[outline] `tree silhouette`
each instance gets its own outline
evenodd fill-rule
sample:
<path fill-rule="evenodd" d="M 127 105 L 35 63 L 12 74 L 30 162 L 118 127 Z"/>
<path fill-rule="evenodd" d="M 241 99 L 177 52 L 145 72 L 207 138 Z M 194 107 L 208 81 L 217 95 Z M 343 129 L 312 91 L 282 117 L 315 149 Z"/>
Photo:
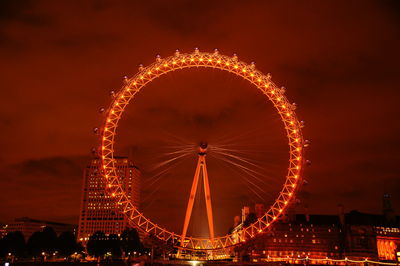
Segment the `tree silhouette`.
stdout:
<path fill-rule="evenodd" d="M 92 236 L 91 235 L 87 244 L 87 250 L 90 255 L 99 258 L 102 256 L 104 256 L 107 251 L 107 243 L 108 239 L 102 231 L 96 231 Z"/>
<path fill-rule="evenodd" d="M 119 238 L 118 235 L 114 234 L 110 234 L 107 241 L 107 252 L 111 252 L 112 256 L 115 257 L 120 257 L 121 255 L 121 243 Z"/>
<path fill-rule="evenodd" d="M 10 253 L 16 257 L 20 257 L 24 256 L 26 248 L 25 240 L 23 235 L 21 231 L 17 231 L 13 232 L 10 232 L 4 237 L 0 240 L 0 256 L 2 257 Z"/>
<path fill-rule="evenodd" d="M 76 251 L 77 251 L 77 244 L 75 240 L 75 237 L 73 233 L 68 231 L 69 232 L 65 232 L 61 233 L 57 239 L 57 250 L 61 256 L 66 257 L 70 256 L 72 254 Z"/>
<path fill-rule="evenodd" d="M 42 252 L 43 248 L 43 239 L 42 235 L 43 233 L 39 231 L 35 232 L 30 236 L 30 237 L 27 242 L 27 248 L 28 254 L 35 257 L 39 255 Z"/>
<path fill-rule="evenodd" d="M 57 235 L 53 229 L 54 228 L 49 227 L 45 227 L 43 230 L 42 234 L 43 242 L 42 250 L 47 253 L 49 254 L 54 252 L 56 250 L 57 242 Z"/>
<path fill-rule="evenodd" d="M 127 228 L 122 232 L 121 237 L 121 245 L 122 249 L 125 253 L 125 255 L 130 254 L 128 253 L 133 253 L 134 251 L 139 252 L 142 250 L 142 246 L 140 240 L 139 235 L 136 229 L 132 228 Z"/>

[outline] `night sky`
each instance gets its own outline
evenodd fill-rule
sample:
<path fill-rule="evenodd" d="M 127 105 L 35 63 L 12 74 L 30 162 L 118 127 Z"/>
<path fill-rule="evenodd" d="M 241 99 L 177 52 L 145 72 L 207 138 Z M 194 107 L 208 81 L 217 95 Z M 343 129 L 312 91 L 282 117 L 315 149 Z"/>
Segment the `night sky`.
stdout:
<path fill-rule="evenodd" d="M 238 54 L 239 59 L 249 63 L 255 61 L 258 69 L 271 75 L 276 85 L 287 87 L 287 97 L 298 104 L 297 113 L 300 119 L 305 121 L 304 136 L 313 142 L 307 154 L 313 165 L 304 172 L 308 183 L 300 193 L 299 213 L 307 205 L 312 213 L 337 213 L 337 204 L 342 203 L 347 211 L 355 209 L 365 212 L 382 213 L 382 193 L 391 193 L 395 212 L 400 210 L 399 132 L 400 44 L 400 5 L 395 1 L 144 1 L 140 4 L 128 1 L 0 1 L 0 8 L 0 145 L 0 221 L 4 222 L 23 216 L 77 224 L 80 203 L 83 169 L 91 156 L 90 149 L 98 144 L 92 131 L 103 119 L 98 110 L 112 102 L 108 91 L 120 89 L 124 75 L 134 76 L 140 63 L 147 65 L 154 61 L 156 54 L 169 57 L 176 49 L 191 53 L 195 47 L 210 52 L 215 48 L 227 55 Z M 264 194 L 275 194 L 279 191 L 286 166 L 287 147 L 282 124 L 271 106 L 260 93 L 243 80 L 215 70 L 196 70 L 176 72 L 159 79 L 143 90 L 129 107 L 119 130 L 117 151 L 122 155 L 129 155 L 143 172 L 144 183 L 153 173 L 154 165 L 167 158 L 163 154 L 179 144 L 192 145 L 204 139 L 216 145 L 232 138 L 233 147 L 258 148 L 248 157 L 269 172 Z M 145 202 L 143 209 L 153 218 L 168 227 L 174 226 L 170 215 L 183 215 L 197 157 L 193 151 L 193 156 L 167 174 L 154 202 Z M 256 201 L 253 194 L 234 180 L 226 187 L 228 173 L 212 157 L 210 150 L 209 171 L 213 193 L 218 232 L 223 232 L 243 204 L 251 204 Z M 220 210 L 228 206 L 224 215 Z M 149 188 L 142 193 L 151 193 Z"/>

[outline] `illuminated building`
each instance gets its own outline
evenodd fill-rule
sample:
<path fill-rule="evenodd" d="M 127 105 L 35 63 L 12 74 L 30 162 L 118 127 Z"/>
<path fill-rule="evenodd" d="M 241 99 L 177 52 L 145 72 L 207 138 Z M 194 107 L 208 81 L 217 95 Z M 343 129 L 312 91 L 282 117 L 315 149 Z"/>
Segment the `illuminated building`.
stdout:
<path fill-rule="evenodd" d="M 260 234 L 255 239 L 240 239 L 244 243 L 235 250 L 238 260 L 250 260 L 256 262 L 274 261 L 281 260 L 299 262 L 306 260 L 319 264 L 326 264 L 335 262 L 345 264 L 345 260 L 363 261 L 367 260 L 380 261 L 396 261 L 396 252 L 400 252 L 400 217 L 394 216 L 392 211 L 384 210 L 384 215 L 368 214 L 352 211 L 346 214 L 341 207 L 338 215 L 324 215 L 296 214 L 281 220 L 273 226 L 271 230 Z M 240 231 L 241 223 L 233 231 Z"/>
<path fill-rule="evenodd" d="M 128 226 L 127 218 L 118 210 L 114 201 L 105 191 L 106 185 L 107 184 L 100 172 L 100 160 L 97 158 L 93 158 L 85 169 L 82 196 L 81 206 L 78 230 L 78 240 L 82 241 L 85 243 L 94 232 L 101 231 L 107 234 L 121 234 L 124 229 Z M 128 197 L 136 207 L 139 205 L 140 185 L 140 172 L 127 157 L 115 157 L 115 163 L 119 177 L 119 181 Z"/>
<path fill-rule="evenodd" d="M 13 221 L 3 226 L 3 230 L 7 233 L 17 231 L 21 231 L 24 236 L 26 241 L 35 231 L 42 231 L 46 227 L 51 227 L 56 233 L 58 235 L 63 232 L 69 231 L 76 234 L 76 225 L 62 223 L 46 221 L 39 220 L 33 219 L 26 217 L 17 218 Z"/>

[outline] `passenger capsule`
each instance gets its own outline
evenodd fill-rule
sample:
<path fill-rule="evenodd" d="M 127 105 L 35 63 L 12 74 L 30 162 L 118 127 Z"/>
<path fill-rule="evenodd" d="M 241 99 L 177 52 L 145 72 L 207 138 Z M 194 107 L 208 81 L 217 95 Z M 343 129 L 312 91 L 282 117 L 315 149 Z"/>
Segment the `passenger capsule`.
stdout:
<path fill-rule="evenodd" d="M 138 66 L 139 71 L 142 71 L 144 69 L 143 64 L 139 64 L 139 68 Z"/>
<path fill-rule="evenodd" d="M 180 52 L 177 48 L 175 51 L 175 56 L 179 56 L 180 54 Z"/>
<path fill-rule="evenodd" d="M 99 110 L 99 113 L 104 113 L 105 112 L 105 108 L 103 107 L 102 106 Z"/>
<path fill-rule="evenodd" d="M 219 53 L 218 49 L 214 49 L 214 54 L 219 54 Z"/>

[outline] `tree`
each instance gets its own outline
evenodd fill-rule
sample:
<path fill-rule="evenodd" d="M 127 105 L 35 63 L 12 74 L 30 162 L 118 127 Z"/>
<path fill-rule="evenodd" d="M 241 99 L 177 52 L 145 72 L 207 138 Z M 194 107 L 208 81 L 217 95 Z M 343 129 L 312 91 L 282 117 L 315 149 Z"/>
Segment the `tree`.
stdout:
<path fill-rule="evenodd" d="M 25 240 L 23 235 L 21 231 L 16 231 L 14 232 L 10 232 L 4 237 L 0 240 L 0 256 L 4 256 L 9 253 L 10 253 L 17 257 L 22 257 L 24 254 L 26 249 L 26 245 Z"/>
<path fill-rule="evenodd" d="M 27 248 L 28 254 L 35 257 L 41 254 L 41 253 L 43 249 L 43 238 L 42 236 L 43 232 L 39 231 L 35 232 L 30 236 L 30 237 L 27 242 Z"/>
<path fill-rule="evenodd" d="M 121 245 L 122 249 L 126 255 L 130 253 L 136 252 L 140 252 L 142 249 L 142 244 L 141 244 L 139 235 L 136 229 L 132 228 L 127 228 L 122 232 L 121 237 Z"/>
<path fill-rule="evenodd" d="M 57 239 L 57 250 L 61 256 L 66 257 L 70 256 L 72 254 L 77 251 L 77 244 L 75 240 L 75 237 L 73 233 L 68 231 L 69 232 L 65 232 L 61 233 Z"/>
<path fill-rule="evenodd" d="M 115 257 L 121 257 L 121 243 L 119 238 L 118 235 L 114 234 L 110 234 L 107 241 L 107 252 L 111 252 L 112 256 Z"/>
<path fill-rule="evenodd" d="M 104 256 L 107 251 L 107 241 L 108 239 L 102 231 L 97 231 L 92 235 L 91 235 L 87 244 L 87 250 L 90 255 L 99 258 L 102 256 Z"/>
<path fill-rule="evenodd" d="M 57 243 L 57 235 L 53 229 L 54 228 L 49 227 L 45 227 L 43 230 L 42 234 L 43 242 L 42 250 L 48 254 L 49 254 L 53 253 L 56 249 Z"/>

